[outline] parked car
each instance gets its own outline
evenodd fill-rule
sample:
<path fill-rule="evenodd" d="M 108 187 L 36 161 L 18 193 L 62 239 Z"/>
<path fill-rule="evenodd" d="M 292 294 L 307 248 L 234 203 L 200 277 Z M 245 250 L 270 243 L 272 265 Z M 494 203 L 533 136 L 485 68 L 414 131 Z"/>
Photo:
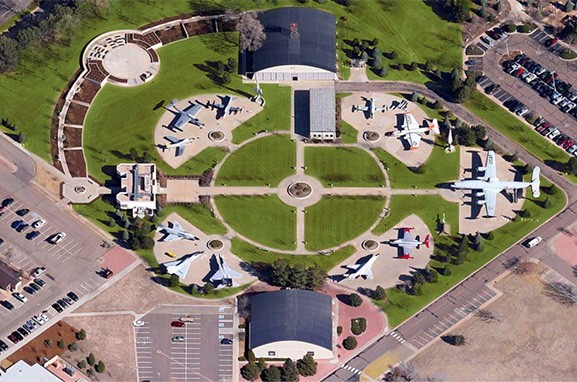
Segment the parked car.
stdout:
<path fill-rule="evenodd" d="M 7 207 L 11 205 L 14 201 L 14 199 L 12 198 L 7 198 L 3 200 L 1 205 L 3 206 L 1 207 Z"/>
<path fill-rule="evenodd" d="M 56 244 L 60 242 L 67 236 L 65 232 L 59 232 L 50 237 L 49 242 L 52 244 Z"/>
<path fill-rule="evenodd" d="M 30 210 L 26 208 L 22 208 L 24 209 L 21 209 L 15 212 L 19 216 L 24 216 L 30 212 Z"/>
<path fill-rule="evenodd" d="M 19 333 L 24 337 L 26 337 L 28 335 L 28 331 L 22 327 L 21 327 L 17 329 L 18 333 Z"/>
<path fill-rule="evenodd" d="M 7 337 L 11 342 L 15 344 L 19 342 L 20 340 L 15 334 L 14 332 Z"/>
<path fill-rule="evenodd" d="M 22 302 L 26 302 L 28 301 L 26 297 L 20 293 L 18 292 L 13 292 L 12 295 L 17 299 Z"/>
<path fill-rule="evenodd" d="M 145 322 L 141 320 L 137 320 L 133 321 L 133 326 L 137 327 L 141 327 L 145 325 Z"/>
<path fill-rule="evenodd" d="M 544 44 L 546 47 L 550 47 L 552 46 L 558 42 L 558 39 L 554 37 L 547 39 Z"/>
<path fill-rule="evenodd" d="M 185 323 L 180 321 L 172 321 L 171 323 L 171 327 L 184 327 L 185 325 Z"/>
<path fill-rule="evenodd" d="M 36 291 L 40 291 L 41 287 L 36 284 L 37 283 L 31 282 L 28 286 Z"/>
<path fill-rule="evenodd" d="M 57 303 L 55 303 L 51 305 L 52 307 L 53 308 L 59 313 L 63 312 L 63 308 Z"/>
<path fill-rule="evenodd" d="M 1 303 L 1 305 L 5 307 L 5 308 L 9 310 L 13 310 L 14 309 L 14 305 L 8 301 L 7 300 L 3 300 Z"/>
<path fill-rule="evenodd" d="M 42 227 L 46 222 L 46 221 L 42 219 L 38 219 L 40 220 L 36 220 L 33 224 L 32 222 L 32 227 L 36 229 Z"/>
<path fill-rule="evenodd" d="M 490 95 L 495 93 L 496 91 L 500 89 L 500 85 L 498 84 L 493 84 L 489 86 L 485 89 L 486 94 Z"/>
<path fill-rule="evenodd" d="M 8 346 L 4 341 L 0 340 L 0 349 L 4 351 L 8 349 Z"/>
<path fill-rule="evenodd" d="M 38 267 L 32 274 L 33 277 L 36 278 L 44 273 L 45 273 L 46 269 L 45 267 Z"/>
<path fill-rule="evenodd" d="M 172 338 L 172 342 L 184 342 L 185 340 L 186 339 L 182 336 L 173 336 Z"/>
<path fill-rule="evenodd" d="M 38 285 L 40 287 L 44 287 L 42 286 L 46 285 L 45 281 L 44 281 L 41 279 L 36 278 L 35 280 L 34 278 L 34 283 Z"/>
<path fill-rule="evenodd" d="M 67 296 L 71 298 L 74 302 L 78 301 L 79 299 L 77 295 L 71 291 L 72 292 L 67 293 Z"/>
<path fill-rule="evenodd" d="M 577 144 L 574 144 L 574 145 L 568 148 L 567 151 L 570 154 L 572 154 L 577 151 Z"/>
<path fill-rule="evenodd" d="M 29 286 L 25 286 L 24 288 L 23 286 L 23 290 L 30 294 L 31 295 L 35 294 L 37 292 Z"/>
<path fill-rule="evenodd" d="M 40 232 L 38 231 L 31 231 L 33 232 L 29 232 L 26 236 L 26 239 L 31 240 L 32 240 L 39 236 L 40 234 Z"/>
<path fill-rule="evenodd" d="M 100 272 L 100 274 L 103 278 L 108 279 L 113 276 L 113 271 L 112 271 L 108 268 L 102 268 Z"/>
<path fill-rule="evenodd" d="M 529 248 L 532 248 L 537 245 L 542 241 L 542 238 L 538 236 L 537 236 L 526 242 L 526 246 Z"/>
<path fill-rule="evenodd" d="M 220 343 L 224 345 L 231 345 L 233 344 L 233 340 L 228 338 L 225 338 L 221 339 Z"/>

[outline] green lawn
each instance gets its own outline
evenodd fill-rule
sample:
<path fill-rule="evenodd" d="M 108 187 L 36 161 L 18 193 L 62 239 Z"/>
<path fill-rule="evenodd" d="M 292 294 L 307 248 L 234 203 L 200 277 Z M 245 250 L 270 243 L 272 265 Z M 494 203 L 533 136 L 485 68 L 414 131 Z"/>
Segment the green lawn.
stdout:
<path fill-rule="evenodd" d="M 162 220 L 171 213 L 176 213 L 207 235 L 215 235 L 213 234 L 223 235 L 227 233 L 226 227 L 214 215 L 207 205 L 199 204 L 171 205 L 170 204 L 165 206 L 162 212 Z"/>
<path fill-rule="evenodd" d="M 343 144 L 357 143 L 358 131 L 353 127 L 349 124 L 343 120 L 341 120 L 341 140 Z"/>
<path fill-rule="evenodd" d="M 216 182 L 218 185 L 237 186 L 264 186 L 268 184 L 272 187 L 276 187 L 283 179 L 295 173 L 294 169 L 296 160 L 296 144 L 291 140 L 290 135 L 286 134 L 268 136 L 248 143 L 232 153 L 223 164 L 217 174 Z"/>
<path fill-rule="evenodd" d="M 355 238 L 368 229 L 377 219 L 384 207 L 385 202 L 385 198 L 373 197 L 366 196 L 362 197 L 342 196 L 335 196 L 331 197 L 325 196 L 318 203 L 306 208 L 305 223 L 305 232 L 306 248 L 309 250 L 320 250 L 334 247 L 342 243 Z"/>
<path fill-rule="evenodd" d="M 323 270 L 328 271 L 347 258 L 352 255 L 355 251 L 354 247 L 350 245 L 337 250 L 329 255 L 290 255 L 266 251 L 250 244 L 235 236 L 231 241 L 232 246 L 231 251 L 240 258 L 249 263 L 255 263 L 262 262 L 270 264 L 279 259 L 285 259 L 291 264 L 302 264 L 306 266 L 320 266 Z"/>
<path fill-rule="evenodd" d="M 289 87 L 274 85 L 265 85 L 261 85 L 266 103 L 265 107 L 260 113 L 233 130 L 233 143 L 238 144 L 252 137 L 257 133 L 263 131 L 271 131 L 290 130 L 291 91 Z"/>
<path fill-rule="evenodd" d="M 296 209 L 285 204 L 275 195 L 269 196 L 219 196 L 215 198 L 216 205 L 220 213 L 226 222 L 240 234 L 250 239 L 267 246 L 278 249 L 285 250 L 294 250 L 296 247 L 295 243 L 296 237 Z"/>
<path fill-rule="evenodd" d="M 305 147 L 305 173 L 319 179 L 324 186 L 329 186 L 341 187 L 345 186 L 356 187 L 378 187 L 385 183 L 383 172 L 375 160 L 367 152 L 362 149 L 353 147 Z"/>
<path fill-rule="evenodd" d="M 374 153 L 382 162 L 387 171 L 392 188 L 403 189 L 408 189 L 414 186 L 418 188 L 434 188 L 436 184 L 458 179 L 459 175 L 459 149 L 452 153 L 445 153 L 444 146 L 438 138 L 430 156 L 424 164 L 424 174 L 418 174 L 412 171 L 403 163 L 386 151 L 380 148 L 373 149 Z"/>

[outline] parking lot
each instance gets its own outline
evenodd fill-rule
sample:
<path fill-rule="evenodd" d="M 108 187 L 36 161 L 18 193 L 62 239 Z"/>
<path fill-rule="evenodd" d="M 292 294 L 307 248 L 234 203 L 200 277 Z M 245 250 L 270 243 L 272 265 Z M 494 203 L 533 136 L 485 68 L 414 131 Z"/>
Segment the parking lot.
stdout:
<path fill-rule="evenodd" d="M 163 381 L 229 381 L 233 380 L 234 361 L 238 355 L 238 343 L 234 335 L 236 326 L 234 316 L 234 306 L 162 306 L 142 317 L 144 325 L 139 327 L 134 327 L 137 360 L 138 380 Z M 180 327 L 174 327 L 170 324 L 184 316 L 192 318 L 193 322 L 188 322 Z M 232 344 L 222 343 L 228 340 L 232 340 Z"/>

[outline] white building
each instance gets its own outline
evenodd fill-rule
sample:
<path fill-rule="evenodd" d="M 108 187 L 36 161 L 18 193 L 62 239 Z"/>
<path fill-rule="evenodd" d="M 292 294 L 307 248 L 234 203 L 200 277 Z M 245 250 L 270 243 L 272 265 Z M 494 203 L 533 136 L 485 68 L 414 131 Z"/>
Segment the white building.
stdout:
<path fill-rule="evenodd" d="M 310 90 L 309 105 L 310 126 L 309 135 L 309 139 L 330 140 L 334 140 L 336 137 L 336 122 L 335 109 L 336 107 L 335 92 L 334 88 L 314 88 Z"/>
<path fill-rule="evenodd" d="M 0 371 L 0 380 L 3 382 L 16 382 L 31 381 L 54 382 L 61 382 L 63 381 L 39 364 L 37 363 L 31 366 L 27 364 L 24 360 L 20 360 L 4 371 Z"/>
<path fill-rule="evenodd" d="M 134 216 L 152 215 L 156 209 L 156 197 L 157 189 L 156 168 L 155 164 L 129 164 L 126 163 L 117 165 L 117 173 L 121 179 L 121 190 L 116 196 L 117 203 L 121 209 L 131 210 Z"/>

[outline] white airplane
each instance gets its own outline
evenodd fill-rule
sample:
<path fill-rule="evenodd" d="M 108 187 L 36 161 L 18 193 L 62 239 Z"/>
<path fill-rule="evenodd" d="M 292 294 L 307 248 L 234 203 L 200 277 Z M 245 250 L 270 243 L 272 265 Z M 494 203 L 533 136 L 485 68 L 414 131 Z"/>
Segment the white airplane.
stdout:
<path fill-rule="evenodd" d="M 484 175 L 481 178 L 459 181 L 452 184 L 452 189 L 481 190 L 475 193 L 476 196 L 485 198 L 476 202 L 480 205 L 486 205 L 487 216 L 491 217 L 495 216 L 496 200 L 497 194 L 504 190 L 516 190 L 531 187 L 533 197 L 540 197 L 540 167 L 535 167 L 532 174 L 531 182 L 515 181 L 500 181 L 496 175 L 496 161 L 494 151 L 488 151 L 485 167 L 479 167 L 477 171 L 484 171 Z"/>
<path fill-rule="evenodd" d="M 428 234 L 423 241 L 420 240 L 418 235 L 414 240 L 411 233 L 412 228 L 401 228 L 402 237 L 395 240 L 390 240 L 389 243 L 391 245 L 401 247 L 403 251 L 403 255 L 398 258 L 405 259 L 411 259 L 415 258 L 411 256 L 413 249 L 415 248 L 419 249 L 422 244 L 429 248 L 431 238 Z"/>
<path fill-rule="evenodd" d="M 216 281 L 220 281 L 223 286 L 228 287 L 233 286 L 234 284 L 233 280 L 241 277 L 243 275 L 231 269 L 225 262 L 221 255 L 219 255 L 217 260 L 218 269 L 216 273 L 208 279 L 212 282 Z"/>
<path fill-rule="evenodd" d="M 192 123 L 198 126 L 205 126 L 197 117 L 198 114 L 204 106 L 198 103 L 192 104 L 184 109 L 185 110 L 181 110 L 175 105 L 178 101 L 177 99 L 173 99 L 171 103 L 167 107 L 167 109 L 173 108 L 176 109 L 176 117 L 171 122 L 169 126 L 182 131 L 182 127 L 187 123 Z"/>
<path fill-rule="evenodd" d="M 228 95 L 225 96 L 217 96 L 221 99 L 221 103 L 217 104 L 215 100 L 212 105 L 211 104 L 212 109 L 216 108 L 220 109 L 222 118 L 226 117 L 227 115 L 232 113 L 236 114 L 242 112 L 243 108 L 241 107 L 236 107 L 232 106 L 232 102 L 236 97 Z"/>
<path fill-rule="evenodd" d="M 358 111 L 362 111 L 368 113 L 370 119 L 373 119 L 374 117 L 375 112 L 380 111 L 384 112 L 387 109 L 383 106 L 384 107 L 377 107 L 375 101 L 379 100 L 377 99 L 379 98 L 371 98 L 363 97 L 364 96 L 360 97 L 366 102 L 366 106 L 359 106 L 353 105 L 353 112 Z"/>
<path fill-rule="evenodd" d="M 348 274 L 348 280 L 351 281 L 359 277 L 364 277 L 373 280 L 372 266 L 377 259 L 380 254 L 371 255 L 371 257 L 367 261 L 361 264 L 357 263 L 346 267 L 353 271 Z"/>
<path fill-rule="evenodd" d="M 409 144 L 411 150 L 417 149 L 420 143 L 421 139 L 421 134 L 425 133 L 428 134 L 432 132 L 435 134 L 439 134 L 440 132 L 437 120 L 435 119 L 430 123 L 426 122 L 427 125 L 422 127 L 419 126 L 412 114 L 408 113 L 404 115 L 403 122 L 401 126 L 401 130 L 393 132 L 393 135 L 398 138 L 404 138 Z"/>
<path fill-rule="evenodd" d="M 171 136 L 165 136 L 164 138 L 170 142 L 172 142 L 169 144 L 164 146 L 164 149 L 169 149 L 176 148 L 176 157 L 181 156 L 184 152 L 186 145 L 191 142 L 194 138 L 189 138 L 179 139 L 175 137 Z"/>
<path fill-rule="evenodd" d="M 160 240 L 164 242 L 169 242 L 183 239 L 192 240 L 197 240 L 199 238 L 185 231 L 179 223 L 175 221 L 168 224 L 172 226 L 167 226 L 160 224 L 158 225 L 157 230 L 158 232 L 162 232 L 167 235 Z"/>
<path fill-rule="evenodd" d="M 193 261 L 195 261 L 203 252 L 201 251 L 187 255 L 186 255 L 177 260 L 164 263 L 161 264 L 166 270 L 167 273 L 176 275 L 180 278 L 185 278 Z"/>

